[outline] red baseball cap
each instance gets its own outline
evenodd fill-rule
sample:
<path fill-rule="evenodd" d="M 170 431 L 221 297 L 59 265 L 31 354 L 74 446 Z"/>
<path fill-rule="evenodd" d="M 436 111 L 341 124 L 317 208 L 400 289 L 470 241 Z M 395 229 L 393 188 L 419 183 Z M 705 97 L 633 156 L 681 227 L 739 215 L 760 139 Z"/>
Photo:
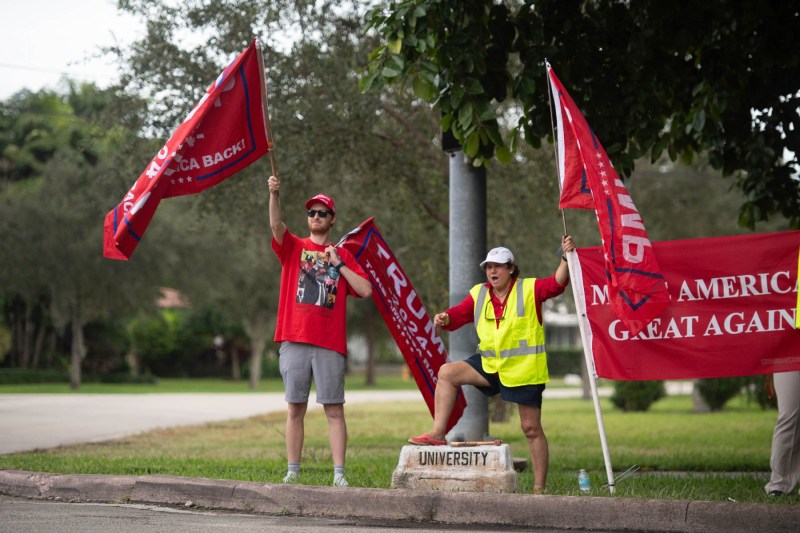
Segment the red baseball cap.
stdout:
<path fill-rule="evenodd" d="M 328 196 L 324 194 L 320 193 L 313 197 L 308 200 L 305 204 L 305 208 L 308 209 L 315 203 L 321 203 L 327 207 L 332 213 L 334 215 L 336 214 L 336 210 L 335 205 L 333 199 Z"/>

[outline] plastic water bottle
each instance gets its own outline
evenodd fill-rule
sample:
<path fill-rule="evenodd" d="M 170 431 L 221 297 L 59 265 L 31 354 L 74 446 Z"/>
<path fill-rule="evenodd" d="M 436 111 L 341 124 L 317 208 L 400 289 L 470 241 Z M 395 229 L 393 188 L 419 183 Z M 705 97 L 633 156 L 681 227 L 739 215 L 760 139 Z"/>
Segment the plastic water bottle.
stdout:
<path fill-rule="evenodd" d="M 585 469 L 581 469 L 578 476 L 579 490 L 580 488 L 581 493 L 587 494 L 591 491 L 590 483 L 590 479 Z"/>

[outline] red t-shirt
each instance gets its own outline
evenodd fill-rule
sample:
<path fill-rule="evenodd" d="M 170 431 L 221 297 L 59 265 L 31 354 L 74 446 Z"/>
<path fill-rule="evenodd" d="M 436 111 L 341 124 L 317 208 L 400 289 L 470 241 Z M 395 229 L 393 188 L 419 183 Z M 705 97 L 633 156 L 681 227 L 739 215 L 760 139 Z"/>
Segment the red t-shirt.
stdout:
<path fill-rule="evenodd" d="M 311 344 L 338 352 L 346 356 L 347 352 L 346 317 L 346 300 L 348 296 L 358 296 L 344 278 L 327 262 L 324 251 L 327 245 L 317 245 L 309 238 L 300 238 L 287 231 L 280 246 L 273 237 L 272 247 L 282 266 L 278 314 L 274 340 L 278 342 L 287 341 Z M 346 266 L 365 279 L 367 275 L 347 250 L 338 247 L 337 253 Z"/>
<path fill-rule="evenodd" d="M 452 331 L 458 329 L 464 325 L 474 321 L 474 301 L 471 294 L 467 293 L 466 297 L 458 304 L 446 310 L 450 318 L 449 325 L 441 329 Z M 542 302 L 559 295 L 563 293 L 568 283 L 561 285 L 555 280 L 555 273 L 547 278 L 537 278 L 535 285 L 535 300 L 537 312 L 541 323 L 542 315 Z M 488 282 L 484 284 L 489 288 L 489 293 L 494 309 L 495 316 L 499 317 L 503 316 L 503 309 L 506 302 L 500 302 Z M 509 290 L 509 294 L 513 289 L 517 279 L 514 279 Z"/>

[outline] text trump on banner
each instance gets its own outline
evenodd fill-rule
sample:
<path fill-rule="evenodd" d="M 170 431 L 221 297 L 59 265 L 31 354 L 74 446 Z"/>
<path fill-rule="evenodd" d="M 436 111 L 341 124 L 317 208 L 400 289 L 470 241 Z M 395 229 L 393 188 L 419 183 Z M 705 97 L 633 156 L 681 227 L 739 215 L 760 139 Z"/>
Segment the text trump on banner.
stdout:
<path fill-rule="evenodd" d="M 409 367 L 432 415 L 435 409 L 434 402 L 435 390 L 439 368 L 448 360 L 446 350 L 427 311 L 402 268 L 370 218 L 341 239 L 339 244 L 350 252 L 368 275 L 373 286 L 372 298 Z M 466 406 L 466 400 L 460 392 L 447 426 L 448 431 L 457 423 Z"/>

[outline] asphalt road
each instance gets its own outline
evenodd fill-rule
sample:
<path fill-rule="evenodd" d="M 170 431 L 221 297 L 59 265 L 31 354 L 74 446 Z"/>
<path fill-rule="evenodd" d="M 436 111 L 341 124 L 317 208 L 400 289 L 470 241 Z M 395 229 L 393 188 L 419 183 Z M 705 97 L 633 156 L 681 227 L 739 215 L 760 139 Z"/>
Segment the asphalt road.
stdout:
<path fill-rule="evenodd" d="M 283 392 L 277 393 L 217 393 L 87 394 L 74 393 L 62 394 L 0 394 L 0 454 L 4 454 L 81 443 L 106 441 L 160 428 L 194 425 L 233 419 L 239 419 L 286 410 Z M 401 391 L 347 391 L 346 404 L 406 401 L 423 401 L 421 393 L 415 390 Z M 545 391 L 545 398 L 579 397 L 582 392 L 580 388 L 552 388 Z M 669 393 L 681 392 L 685 385 L 678 381 L 667 388 Z M 601 397 L 610 394 L 611 390 L 607 388 L 599 391 Z M 322 407 L 312 401 L 308 404 L 310 410 Z"/>
<path fill-rule="evenodd" d="M 70 503 L 14 498 L 0 495 L 0 533 L 58 532 L 63 533 L 127 533 L 133 531 L 140 533 L 160 533 L 167 531 L 174 533 L 195 533 L 227 531 L 244 532 L 280 531 L 286 533 L 324 533 L 332 531 L 338 533 L 374 533 L 390 531 L 438 532 L 475 531 L 474 527 L 460 525 L 428 524 L 374 520 L 270 515 L 238 513 L 213 510 L 189 510 L 155 505 L 139 504 Z M 491 528 L 481 527 L 480 531 L 489 533 L 523 531 L 554 532 L 558 530 L 521 528 Z"/>
<path fill-rule="evenodd" d="M 175 393 L 171 394 L 0 394 L 0 454 L 4 454 L 71 444 L 105 441 L 160 428 L 183 426 L 248 417 L 287 410 L 283 393 L 243 393 L 189 394 Z M 413 391 L 355 391 L 346 393 L 347 404 L 422 400 L 421 392 Z M 309 405 L 310 410 L 321 408 L 312 401 Z"/>

